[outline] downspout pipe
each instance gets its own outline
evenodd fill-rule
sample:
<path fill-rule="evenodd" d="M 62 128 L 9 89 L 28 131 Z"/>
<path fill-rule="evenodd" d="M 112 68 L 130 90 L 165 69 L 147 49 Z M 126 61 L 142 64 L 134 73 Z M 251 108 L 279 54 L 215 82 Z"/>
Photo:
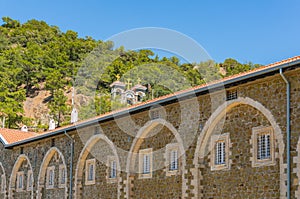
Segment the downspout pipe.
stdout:
<path fill-rule="evenodd" d="M 74 142 L 75 142 L 73 138 L 65 131 L 64 130 L 64 134 L 71 140 L 70 151 L 71 151 L 70 154 L 71 152 L 70 157 L 71 155 L 70 160 L 69 178 L 70 185 L 69 190 L 69 199 L 72 199 L 73 195 L 72 191 L 73 189 L 73 161 L 74 157 L 73 159 L 74 155 Z"/>
<path fill-rule="evenodd" d="M 280 71 L 279 71 L 282 78 L 285 81 L 286 85 L 286 136 L 286 146 L 287 164 L 287 199 L 290 199 L 291 191 L 291 178 L 290 180 L 291 174 L 290 168 L 291 166 L 290 147 L 290 141 L 291 137 L 290 132 L 290 84 L 286 77 L 284 75 L 282 71 L 282 68 L 280 68 Z"/>

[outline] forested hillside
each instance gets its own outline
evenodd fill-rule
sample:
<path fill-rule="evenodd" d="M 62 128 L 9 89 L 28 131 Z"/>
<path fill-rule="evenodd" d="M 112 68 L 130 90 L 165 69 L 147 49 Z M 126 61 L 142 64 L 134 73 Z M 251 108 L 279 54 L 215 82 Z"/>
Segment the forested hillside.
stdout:
<path fill-rule="evenodd" d="M 96 40 L 90 37 L 80 38 L 76 32 L 69 30 L 63 33 L 57 26 L 51 26 L 42 21 L 30 20 L 23 24 L 16 20 L 6 17 L 2 17 L 3 22 L 0 28 L 0 114 L 1 121 L 5 118 L 5 126 L 11 128 L 18 128 L 24 124 L 36 128 L 36 132 L 47 128 L 47 123 L 39 118 L 31 116 L 27 113 L 31 106 L 36 105 L 35 99 L 42 99 L 37 103 L 42 103 L 44 118 L 48 119 L 52 117 L 61 125 L 69 123 L 71 110 L 70 101 L 70 92 L 75 79 L 80 74 L 76 81 L 83 82 L 76 91 L 81 98 L 77 105 L 80 110 L 80 120 L 92 116 L 90 109 L 94 109 L 95 114 L 100 114 L 122 106 L 111 101 L 109 85 L 120 76 L 125 81 L 130 78 L 133 84 L 138 82 L 148 87 L 146 100 L 164 95 L 184 88 L 201 84 L 214 79 L 239 73 L 260 65 L 249 63 L 242 64 L 233 59 L 227 59 L 222 63 L 215 63 L 211 61 L 203 63 L 181 63 L 177 57 L 157 57 L 151 50 L 127 51 L 122 48 L 113 49 L 113 43 Z M 115 59 L 101 63 L 93 60 L 90 55 L 98 51 L 118 55 Z M 99 74 L 91 78 L 88 73 L 79 70 L 85 65 L 91 65 L 97 71 L 100 64 L 106 66 Z M 96 90 L 94 96 L 89 96 L 86 91 L 94 86 Z M 166 66 L 172 69 L 172 75 L 163 70 Z M 189 83 L 182 86 L 177 86 L 182 80 Z M 163 85 L 158 81 L 162 79 L 166 80 Z M 136 67 L 142 65 L 142 70 Z"/>

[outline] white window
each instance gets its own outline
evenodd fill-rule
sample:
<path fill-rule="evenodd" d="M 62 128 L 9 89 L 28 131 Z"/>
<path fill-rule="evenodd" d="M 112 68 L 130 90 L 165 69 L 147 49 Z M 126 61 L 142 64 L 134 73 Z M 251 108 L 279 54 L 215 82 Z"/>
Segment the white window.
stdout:
<path fill-rule="evenodd" d="M 234 89 L 232 90 L 226 91 L 226 99 L 227 101 L 231 100 L 239 98 L 238 97 L 238 93 L 236 89 Z"/>
<path fill-rule="evenodd" d="M 112 160 L 110 163 L 110 178 L 116 178 L 117 176 L 117 165 L 115 160 Z"/>
<path fill-rule="evenodd" d="M 169 176 L 173 175 L 178 174 L 179 170 L 179 148 L 177 143 L 171 143 L 166 146 L 166 152 L 165 156 L 166 162 L 165 167 L 166 165 L 166 175 Z"/>
<path fill-rule="evenodd" d="M 2 174 L 1 177 L 1 192 L 4 193 L 5 193 L 6 187 L 6 179 L 4 174 Z"/>
<path fill-rule="evenodd" d="M 211 139 L 211 146 L 210 148 L 211 156 L 210 160 L 211 170 L 217 170 L 228 169 L 230 168 L 229 159 L 229 152 L 230 144 L 229 133 L 224 133 L 226 134 L 217 135 L 213 135 Z"/>
<path fill-rule="evenodd" d="M 217 141 L 215 145 L 215 165 L 222 165 L 226 164 L 225 158 L 226 156 L 226 144 L 225 140 L 219 140 L 221 141 Z"/>
<path fill-rule="evenodd" d="M 264 134 L 259 134 L 257 137 L 257 159 L 260 160 L 270 159 L 271 158 L 270 149 L 270 137 L 271 135 L 267 133 L 267 134 L 262 133 Z"/>
<path fill-rule="evenodd" d="M 140 178 L 151 178 L 152 176 L 152 148 L 148 149 L 140 150 L 139 153 L 139 168 Z"/>
<path fill-rule="evenodd" d="M 24 172 L 22 171 L 20 172 L 18 172 L 17 175 L 17 192 L 23 191 L 24 189 Z"/>
<path fill-rule="evenodd" d="M 143 174 L 149 174 L 150 172 L 150 154 L 144 154 L 143 157 Z"/>
<path fill-rule="evenodd" d="M 173 171 L 178 170 L 178 151 L 176 150 L 172 150 L 170 153 L 170 171 Z"/>
<path fill-rule="evenodd" d="M 109 183 L 113 183 L 117 182 L 118 171 L 117 160 L 115 156 L 108 156 L 107 159 L 107 179 Z"/>
<path fill-rule="evenodd" d="M 88 181 L 90 181 L 94 180 L 94 164 L 89 164 L 88 167 Z"/>
<path fill-rule="evenodd" d="M 254 167 L 270 165 L 274 165 L 275 163 L 275 148 L 274 135 L 272 127 L 254 127 L 252 131 L 252 142 L 253 148 L 252 152 L 253 152 L 252 162 L 252 166 Z"/>
<path fill-rule="evenodd" d="M 90 160 L 86 160 L 86 170 L 85 174 L 86 178 L 85 183 L 87 185 L 95 184 L 95 166 L 96 160 L 94 159 L 88 159 Z"/>
<path fill-rule="evenodd" d="M 47 189 L 51 189 L 54 188 L 55 180 L 55 166 L 50 166 L 52 167 L 48 167 L 47 170 L 46 183 L 46 187 Z"/>
<path fill-rule="evenodd" d="M 29 170 L 27 173 L 27 191 L 31 191 L 33 188 L 33 175 L 32 170 Z"/>
<path fill-rule="evenodd" d="M 66 169 L 64 165 L 59 165 L 59 188 L 64 188 L 66 183 Z"/>

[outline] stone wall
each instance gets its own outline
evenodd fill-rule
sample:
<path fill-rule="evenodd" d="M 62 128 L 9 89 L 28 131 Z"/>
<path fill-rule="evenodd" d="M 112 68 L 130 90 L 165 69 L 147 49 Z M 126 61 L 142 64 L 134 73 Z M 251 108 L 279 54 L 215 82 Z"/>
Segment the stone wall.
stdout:
<path fill-rule="evenodd" d="M 286 139 L 286 85 L 278 74 L 238 85 L 230 88 L 238 91 L 238 99 L 225 101 L 225 91 L 215 91 L 182 101 L 158 107 L 154 107 L 150 111 L 159 110 L 161 117 L 152 121 L 148 110 L 96 124 L 67 133 L 75 140 L 72 176 L 72 182 L 69 181 L 71 156 L 71 140 L 64 134 L 36 141 L 10 149 L 4 149 L 1 145 L 0 168 L 0 175 L 5 174 L 5 192 L 0 193 L 0 198 L 67 198 L 72 194 L 73 198 L 217 198 L 285 198 L 286 190 L 286 151 L 285 147 Z M 300 198 L 299 176 L 300 156 L 299 132 L 300 128 L 300 73 L 298 68 L 285 73 L 291 83 L 291 116 L 292 194 L 292 198 Z M 253 167 L 253 144 L 251 140 L 253 128 L 261 126 L 271 127 L 274 131 L 275 143 L 275 164 L 266 166 Z M 229 133 L 230 140 L 229 169 L 221 170 L 212 170 L 210 164 L 211 160 L 210 143 L 212 135 Z M 177 143 L 180 152 L 179 171 L 173 175 L 167 175 L 166 156 L 166 146 L 171 143 Z M 153 151 L 153 169 L 151 178 L 141 178 L 139 172 L 139 151 L 150 147 Z M 16 172 L 25 171 L 25 188 L 27 183 L 26 172 L 32 168 L 34 180 L 33 191 L 16 191 Z M 86 185 L 85 180 L 85 162 L 89 159 L 96 159 L 96 178 L 94 184 Z M 118 163 L 118 172 L 116 180 L 112 182 L 108 178 L 108 156 L 115 157 Z M 46 168 L 50 166 L 55 166 L 55 186 L 51 189 L 46 189 Z M 58 187 L 59 165 L 64 164 L 67 169 L 67 185 L 63 187 Z M 69 192 L 72 183 L 72 193 Z"/>
<path fill-rule="evenodd" d="M 200 169 L 203 177 L 201 184 L 203 191 L 203 198 L 226 198 L 230 197 L 235 198 L 279 198 L 280 196 L 279 189 L 280 191 L 279 160 L 276 160 L 276 165 L 269 166 L 253 167 L 251 160 L 253 155 L 251 152 L 252 147 L 251 140 L 253 127 L 270 126 L 269 121 L 257 110 L 247 105 L 238 105 L 229 111 L 224 118 L 225 122 L 216 126 L 213 133 L 215 135 L 221 135 L 225 133 L 229 133 L 231 145 L 230 150 L 231 152 L 229 158 L 231 163 L 229 169 L 218 171 L 211 171 L 210 162 L 215 160 L 208 159 L 211 157 L 211 151 L 208 150 L 204 160 L 203 168 Z M 231 125 L 233 124 L 240 124 L 238 125 Z"/>

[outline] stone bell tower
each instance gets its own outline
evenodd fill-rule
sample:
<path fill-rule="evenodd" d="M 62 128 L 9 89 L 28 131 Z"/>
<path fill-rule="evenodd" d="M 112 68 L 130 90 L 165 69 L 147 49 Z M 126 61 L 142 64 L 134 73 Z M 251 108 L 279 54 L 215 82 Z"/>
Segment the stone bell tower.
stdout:
<path fill-rule="evenodd" d="M 119 80 L 119 76 L 117 76 L 117 81 L 114 82 L 110 85 L 111 89 L 111 94 L 112 100 L 119 100 L 122 104 L 126 104 L 131 105 L 141 102 L 142 102 L 146 95 L 146 93 L 145 95 L 147 89 L 145 86 L 141 85 L 141 81 L 142 80 L 138 79 L 138 84 L 137 84 L 132 87 L 132 83 L 131 79 L 127 79 L 126 83 L 124 83 Z"/>

